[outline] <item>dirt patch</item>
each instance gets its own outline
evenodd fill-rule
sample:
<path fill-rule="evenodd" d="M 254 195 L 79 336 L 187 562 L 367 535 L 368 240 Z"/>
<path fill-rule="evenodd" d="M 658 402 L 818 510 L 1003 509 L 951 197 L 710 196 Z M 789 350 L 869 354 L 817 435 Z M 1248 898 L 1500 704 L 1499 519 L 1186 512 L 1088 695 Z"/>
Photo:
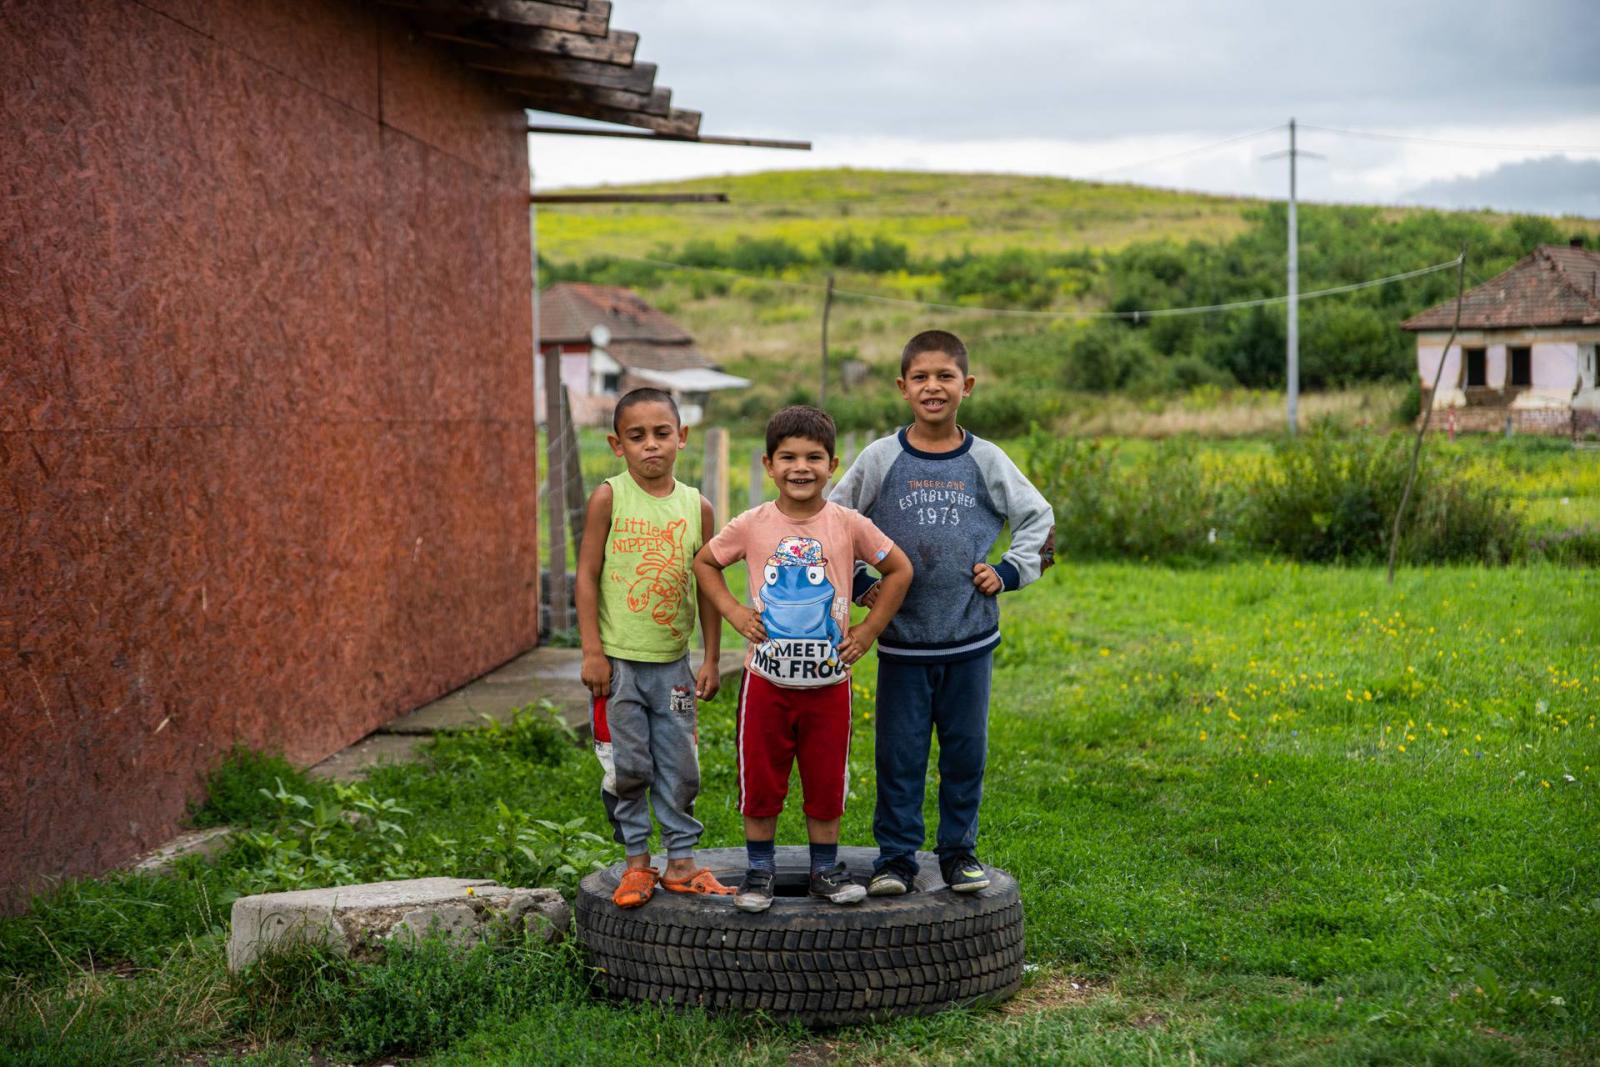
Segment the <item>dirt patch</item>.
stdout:
<path fill-rule="evenodd" d="M 1013 1016 L 1027 1014 L 1085 1003 L 1101 992 L 1099 987 L 1083 979 L 1065 975 L 1049 975 L 1027 986 L 999 1008 L 1002 1014 Z"/>
<path fill-rule="evenodd" d="M 842 1061 L 839 1043 L 831 1041 L 813 1041 L 798 1046 L 791 1051 L 787 1063 L 788 1067 L 830 1067 Z"/>
<path fill-rule="evenodd" d="M 1129 1025 L 1139 1029 L 1146 1029 L 1162 1027 L 1167 1021 L 1165 1016 L 1159 1013 L 1150 1012 L 1138 1015 L 1129 1020 Z"/>

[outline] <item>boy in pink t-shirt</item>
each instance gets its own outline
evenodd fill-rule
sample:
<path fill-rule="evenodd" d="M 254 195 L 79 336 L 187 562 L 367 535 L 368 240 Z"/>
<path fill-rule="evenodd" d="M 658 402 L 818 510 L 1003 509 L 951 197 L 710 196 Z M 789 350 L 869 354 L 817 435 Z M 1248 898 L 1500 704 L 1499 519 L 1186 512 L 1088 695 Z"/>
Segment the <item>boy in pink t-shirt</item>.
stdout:
<path fill-rule="evenodd" d="M 750 643 L 738 700 L 737 742 L 740 810 L 744 817 L 749 868 L 734 904 L 743 911 L 763 911 L 770 907 L 776 870 L 774 835 L 794 762 L 799 762 L 811 857 L 810 893 L 840 904 L 859 902 L 866 893 L 837 858 L 838 827 L 843 810 L 851 719 L 848 667 L 865 653 L 899 607 L 912 578 L 911 562 L 879 529 L 858 512 L 825 501 L 823 491 L 838 462 L 834 455 L 835 427 L 830 417 L 816 408 L 794 405 L 775 414 L 767 425 L 764 466 L 780 492 L 778 500 L 741 513 L 701 549 L 695 560 L 696 579 L 718 609 Z M 848 626 L 852 576 L 857 559 L 873 565 L 883 576 L 882 592 L 864 621 Z M 748 562 L 750 607 L 739 604 L 728 589 L 722 570 L 742 558 Z"/>

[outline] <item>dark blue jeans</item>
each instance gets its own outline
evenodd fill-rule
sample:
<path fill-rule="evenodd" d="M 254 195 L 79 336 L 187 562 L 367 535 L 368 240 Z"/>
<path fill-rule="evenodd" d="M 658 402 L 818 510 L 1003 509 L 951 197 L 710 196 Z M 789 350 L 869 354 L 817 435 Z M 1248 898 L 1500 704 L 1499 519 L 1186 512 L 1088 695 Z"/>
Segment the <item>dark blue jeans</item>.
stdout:
<path fill-rule="evenodd" d="M 936 731 L 939 742 L 939 821 L 936 850 L 941 859 L 975 851 L 987 745 L 987 720 L 993 652 L 957 663 L 927 664 L 879 661 L 876 706 L 876 746 L 877 800 L 873 830 L 880 852 L 876 866 L 881 870 L 891 859 L 911 859 L 924 843 L 923 803 L 931 737 Z"/>

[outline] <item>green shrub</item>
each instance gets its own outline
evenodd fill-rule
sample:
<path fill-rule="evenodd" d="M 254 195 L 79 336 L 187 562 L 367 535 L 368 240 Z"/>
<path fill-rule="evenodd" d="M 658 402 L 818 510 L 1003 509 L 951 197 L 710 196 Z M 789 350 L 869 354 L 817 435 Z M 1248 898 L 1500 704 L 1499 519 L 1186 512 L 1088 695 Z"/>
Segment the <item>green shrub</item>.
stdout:
<path fill-rule="evenodd" d="M 1057 555 L 1077 559 L 1126 557 L 1175 561 L 1215 558 L 1228 549 L 1224 534 L 1232 506 L 1230 492 L 1207 477 L 1193 451 L 1185 442 L 1163 442 L 1144 460 L 1121 459 L 1117 448 L 1096 441 L 1059 437 L 1035 430 L 1027 442 L 1025 470 L 1055 508 Z"/>
<path fill-rule="evenodd" d="M 443 1047 L 487 1023 L 512 1018 L 536 1004 L 575 998 L 586 985 L 572 947 L 550 948 L 531 936 L 504 944 L 482 944 L 467 949 L 432 936 L 414 945 L 394 943 L 377 963 L 359 963 L 309 949 L 269 956 L 243 973 L 238 983 L 244 1025 L 253 1032 L 323 1045 L 363 1063 L 387 1054 L 420 1055 Z"/>
<path fill-rule="evenodd" d="M 1420 382 L 1414 378 L 1409 382 L 1405 391 L 1397 405 L 1394 413 L 1395 421 L 1402 426 L 1411 426 L 1421 414 L 1421 395 Z"/>
<path fill-rule="evenodd" d="M 1278 445 L 1262 474 L 1253 483 L 1241 519 L 1244 539 L 1264 550 L 1306 562 L 1368 562 L 1387 558 L 1393 522 L 1408 471 L 1411 441 L 1407 435 L 1342 437 L 1323 429 Z M 1410 562 L 1476 561 L 1501 564 L 1515 554 L 1520 538 L 1520 524 L 1506 497 L 1488 484 L 1472 481 L 1423 461 L 1402 530 L 1401 556 Z"/>
<path fill-rule="evenodd" d="M 275 804 L 263 797 L 262 791 L 271 789 L 276 782 L 285 782 L 302 793 L 314 791 L 310 780 L 279 754 L 258 752 L 237 746 L 228 752 L 223 761 L 207 778 L 204 799 L 191 810 L 190 820 L 195 827 L 234 825 L 242 826 L 276 814 Z"/>

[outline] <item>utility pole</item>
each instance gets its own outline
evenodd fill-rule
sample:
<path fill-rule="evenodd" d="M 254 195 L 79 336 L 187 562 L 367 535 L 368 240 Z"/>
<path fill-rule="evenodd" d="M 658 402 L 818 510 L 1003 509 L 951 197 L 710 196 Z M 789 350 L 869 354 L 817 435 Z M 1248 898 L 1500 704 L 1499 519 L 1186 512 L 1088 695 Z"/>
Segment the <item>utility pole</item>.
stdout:
<path fill-rule="evenodd" d="M 1298 237 L 1297 214 L 1297 160 L 1300 155 L 1323 158 L 1316 154 L 1298 150 L 1296 142 L 1296 121 L 1292 116 L 1288 123 L 1289 147 L 1286 152 L 1274 153 L 1264 158 L 1271 159 L 1287 157 L 1289 161 L 1289 192 L 1287 206 L 1287 284 L 1286 363 L 1286 414 L 1289 436 L 1296 435 L 1298 421 L 1299 375 L 1298 342 Z"/>

